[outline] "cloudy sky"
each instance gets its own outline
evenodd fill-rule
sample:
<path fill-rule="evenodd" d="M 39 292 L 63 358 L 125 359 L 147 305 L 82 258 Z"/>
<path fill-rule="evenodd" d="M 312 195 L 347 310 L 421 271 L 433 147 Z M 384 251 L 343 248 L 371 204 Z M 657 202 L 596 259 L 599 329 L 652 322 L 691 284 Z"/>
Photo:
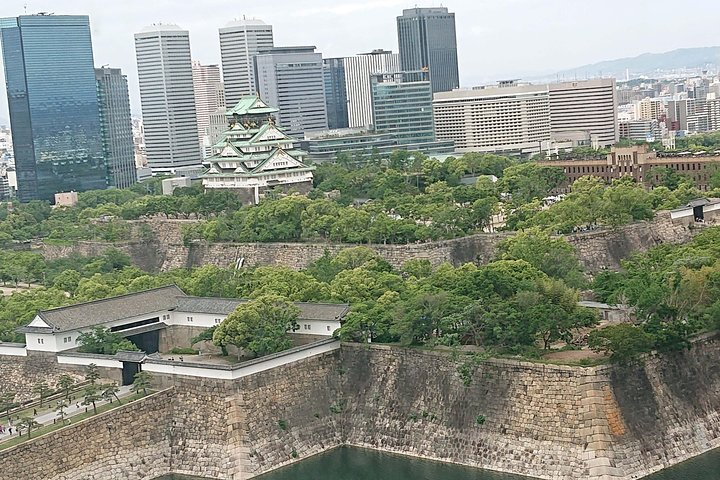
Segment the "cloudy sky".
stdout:
<path fill-rule="evenodd" d="M 720 3 L 715 0 L 696 0 L 691 7 L 684 7 L 675 0 L 444 0 L 443 4 L 456 14 L 461 84 L 467 86 L 489 83 L 502 78 L 523 77 L 549 73 L 598 61 L 636 55 L 647 52 L 661 52 L 682 47 L 709 46 L 720 44 L 717 28 L 706 28 L 720 20 Z M 0 18 L 23 14 L 26 3 L 28 13 L 85 14 L 90 16 L 96 65 L 109 64 L 123 69 L 130 81 L 130 93 L 134 111 L 139 114 L 139 95 L 137 87 L 133 34 L 152 22 L 175 23 L 190 31 L 193 58 L 204 63 L 219 63 L 218 29 L 230 20 L 244 16 L 260 18 L 273 25 L 276 45 L 316 45 L 325 57 L 344 56 L 379 48 L 397 50 L 395 17 L 406 7 L 439 5 L 424 0 L 63 0 L 0 0 Z M 0 120 L 7 118 L 5 91 L 0 94 Z"/>

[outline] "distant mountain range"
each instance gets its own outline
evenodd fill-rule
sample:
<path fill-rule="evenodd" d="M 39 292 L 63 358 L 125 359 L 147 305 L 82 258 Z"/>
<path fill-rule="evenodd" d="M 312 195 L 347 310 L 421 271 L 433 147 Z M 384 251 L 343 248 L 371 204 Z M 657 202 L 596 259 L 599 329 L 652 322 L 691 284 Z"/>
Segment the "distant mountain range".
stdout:
<path fill-rule="evenodd" d="M 603 76 L 613 76 L 619 79 L 625 79 L 626 71 L 630 73 L 630 78 L 636 78 L 640 76 L 651 76 L 658 73 L 666 73 L 673 70 L 692 69 L 700 69 L 710 67 L 717 69 L 720 65 L 720 45 L 711 47 L 684 48 L 662 53 L 645 53 L 638 56 L 598 62 L 559 72 L 555 76 L 560 79 L 581 78 Z"/>

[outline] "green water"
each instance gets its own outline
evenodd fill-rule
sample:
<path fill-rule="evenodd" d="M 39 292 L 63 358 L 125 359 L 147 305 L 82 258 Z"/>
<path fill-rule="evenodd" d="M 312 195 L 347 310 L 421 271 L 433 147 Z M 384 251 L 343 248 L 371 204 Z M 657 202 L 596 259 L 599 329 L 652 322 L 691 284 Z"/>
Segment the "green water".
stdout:
<path fill-rule="evenodd" d="M 351 448 L 339 448 L 256 478 L 260 480 L 531 480 L 527 477 L 498 473 L 459 466 L 387 454 L 368 450 Z M 720 449 L 718 449 L 643 479 L 644 480 L 720 480 Z M 184 480 L 188 477 L 165 477 L 157 480 Z"/>

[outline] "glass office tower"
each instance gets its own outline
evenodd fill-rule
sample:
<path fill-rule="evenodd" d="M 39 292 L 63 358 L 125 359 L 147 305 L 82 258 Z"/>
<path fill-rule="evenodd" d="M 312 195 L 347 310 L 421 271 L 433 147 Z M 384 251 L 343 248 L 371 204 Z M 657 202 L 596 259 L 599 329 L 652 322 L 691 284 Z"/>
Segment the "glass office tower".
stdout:
<path fill-rule="evenodd" d="M 459 87 L 459 81 L 457 47 L 455 21 L 455 14 L 449 12 L 446 7 L 421 8 L 417 8 L 403 10 L 403 15 L 397 18 L 398 39 L 401 70 L 406 71 L 425 70 L 429 71 L 433 94 L 439 92 L 450 91 Z"/>
<path fill-rule="evenodd" d="M 107 188 L 108 173 L 103 154 L 102 141 L 89 21 L 87 16 L 60 16 L 40 14 L 0 19 L 0 34 L 17 174 L 19 200 L 23 202 L 35 199 L 51 200 L 56 192 Z"/>
<path fill-rule="evenodd" d="M 400 144 L 415 144 L 431 142 L 435 142 L 433 112 L 432 107 L 433 95 L 428 73 L 424 71 L 414 71 L 412 72 L 379 73 L 370 75 L 373 113 L 373 123 L 377 132 L 388 133 L 394 133 Z"/>

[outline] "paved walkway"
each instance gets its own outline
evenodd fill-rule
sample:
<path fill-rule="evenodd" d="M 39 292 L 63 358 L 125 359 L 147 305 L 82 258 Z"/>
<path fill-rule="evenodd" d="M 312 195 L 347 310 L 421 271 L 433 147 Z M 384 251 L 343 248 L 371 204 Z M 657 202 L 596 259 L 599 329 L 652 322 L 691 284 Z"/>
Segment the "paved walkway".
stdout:
<path fill-rule="evenodd" d="M 65 410 L 66 421 L 68 420 L 72 421 L 73 416 L 84 413 L 87 411 L 92 411 L 92 405 L 86 406 L 82 405 L 82 398 L 78 398 L 77 401 L 71 403 Z M 59 417 L 54 408 L 52 410 L 41 413 L 35 416 L 35 420 L 42 425 L 52 424 Z M 8 424 L 6 416 L 0 415 L 0 423 L 5 429 L 4 433 L 0 434 L 0 443 L 12 437 L 17 436 L 16 426 L 18 421 L 13 419 L 12 432 L 12 436 L 8 431 Z M 132 394 L 131 385 L 126 386 L 122 386 L 117 394 L 120 399 L 130 396 Z M 110 402 L 105 400 L 99 400 L 96 404 L 97 408 Z M 53 407 L 57 405 L 57 401 L 50 401 Z M 75 394 L 79 396 L 83 393 L 80 391 Z M 23 434 L 28 433 L 25 429 Z"/>

